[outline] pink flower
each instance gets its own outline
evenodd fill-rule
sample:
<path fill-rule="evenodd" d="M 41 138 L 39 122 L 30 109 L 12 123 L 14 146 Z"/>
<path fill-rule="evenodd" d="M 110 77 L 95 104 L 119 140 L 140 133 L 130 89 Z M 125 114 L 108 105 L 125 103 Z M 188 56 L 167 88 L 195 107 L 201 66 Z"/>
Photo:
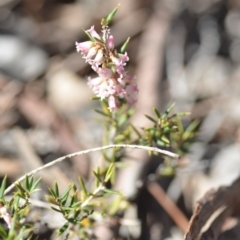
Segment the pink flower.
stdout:
<path fill-rule="evenodd" d="M 126 83 L 125 90 L 123 98 L 125 98 L 130 105 L 134 105 L 137 101 L 137 96 L 139 91 L 137 86 L 136 79 L 137 78 L 127 75 L 125 75 L 121 80 L 119 79 L 117 80 Z"/>
<path fill-rule="evenodd" d="M 128 85 L 126 88 L 126 95 L 125 97 L 127 101 L 130 105 L 134 105 L 137 101 L 137 97 L 138 91 L 137 85 Z"/>
<path fill-rule="evenodd" d="M 92 87 L 93 92 L 99 97 L 102 99 L 106 98 L 107 97 L 111 94 L 112 91 L 110 81 L 113 74 L 111 70 L 112 69 L 105 68 L 101 68 L 95 65 L 93 65 L 92 68 L 98 73 L 99 77 L 93 78 L 89 78 L 88 80 L 88 84 L 91 89 Z"/>
<path fill-rule="evenodd" d="M 114 55 L 112 54 L 110 54 L 110 58 L 113 63 L 117 66 L 122 65 L 122 63 L 120 59 Z"/>
<path fill-rule="evenodd" d="M 98 77 L 94 78 L 89 77 L 88 82 L 89 87 L 93 90 L 94 94 L 102 99 L 108 99 L 109 110 L 112 111 L 120 107 L 124 101 L 120 101 L 120 99 L 124 100 L 131 105 L 135 104 L 137 102 L 137 98 L 138 90 L 135 77 L 128 76 L 125 67 L 126 63 L 130 60 L 126 52 L 124 54 L 118 53 L 114 48 L 114 37 L 110 35 L 110 31 L 108 27 L 103 27 L 102 32 L 102 38 L 95 30 L 93 25 L 88 31 L 93 38 L 101 40 L 102 41 L 88 41 L 80 43 L 76 42 L 76 46 L 78 53 L 80 50 L 87 63 L 88 62 L 91 65 L 93 70 L 98 74 Z"/>
<path fill-rule="evenodd" d="M 101 38 L 97 32 L 95 30 L 93 25 L 89 30 L 87 30 L 91 35 L 93 37 L 101 40 Z"/>
<path fill-rule="evenodd" d="M 0 205 L 0 217 L 2 217 L 7 224 L 9 228 L 11 227 L 11 223 L 12 221 L 11 217 L 6 208 L 6 207 L 1 204 Z"/>
<path fill-rule="evenodd" d="M 94 57 L 94 61 L 95 63 L 100 65 L 103 61 L 104 60 L 103 57 L 104 56 L 103 51 L 101 48 L 99 51 L 98 49 L 98 51 L 95 58 Z"/>
<path fill-rule="evenodd" d="M 111 78 L 113 75 L 113 71 L 112 73 L 111 69 L 107 68 L 102 68 L 99 67 L 95 68 L 95 71 L 101 76 L 107 78 Z"/>
<path fill-rule="evenodd" d="M 105 27 L 102 31 L 103 35 L 102 36 L 102 40 L 106 43 L 108 38 L 109 38 L 110 33 L 110 29 L 106 28 Z"/>
<path fill-rule="evenodd" d="M 117 92 L 116 83 L 115 85 L 115 80 L 110 78 L 110 79 L 103 77 L 99 77 L 95 78 L 89 78 L 88 83 L 89 87 L 91 87 L 93 91 L 96 95 L 102 99 L 108 98 L 111 95 L 115 95 Z"/>
<path fill-rule="evenodd" d="M 81 51 L 83 54 L 87 54 L 92 47 L 93 45 L 94 44 L 90 41 L 84 41 L 86 42 L 79 43 L 77 42 L 75 43 L 76 45 L 77 52 Z"/>
<path fill-rule="evenodd" d="M 113 50 L 114 48 L 114 37 L 111 35 L 107 40 L 107 46 L 109 50 Z"/>
<path fill-rule="evenodd" d="M 126 62 L 129 61 L 129 56 L 128 58 L 126 51 L 125 54 L 118 54 L 118 56 L 121 61 L 125 66 L 126 64 Z"/>
<path fill-rule="evenodd" d="M 128 58 L 127 53 L 123 54 L 117 54 L 117 56 L 112 54 L 110 54 L 110 58 L 115 65 L 116 69 L 117 72 L 121 75 L 123 75 L 125 71 L 124 66 L 127 64 L 125 63 L 129 60 L 129 56 Z"/>
<path fill-rule="evenodd" d="M 116 110 L 119 106 L 119 102 L 114 96 L 110 96 L 108 99 L 109 110 L 111 111 Z"/>
<path fill-rule="evenodd" d="M 104 78 L 100 77 L 93 78 L 89 77 L 88 80 L 88 85 L 91 89 L 92 87 L 93 92 L 96 94 L 98 94 L 99 89 L 99 85 L 104 81 Z"/>
<path fill-rule="evenodd" d="M 90 60 L 97 54 L 98 50 L 96 47 L 92 47 L 89 51 L 85 57 L 88 62 Z"/>
<path fill-rule="evenodd" d="M 97 64 L 101 64 L 103 60 L 103 51 L 101 48 L 100 50 L 98 46 L 94 46 L 96 45 L 90 41 L 80 43 L 76 42 L 76 48 L 79 53 L 80 50 L 83 55 L 83 58 L 85 58 L 87 63 L 91 64 L 95 63 Z"/>

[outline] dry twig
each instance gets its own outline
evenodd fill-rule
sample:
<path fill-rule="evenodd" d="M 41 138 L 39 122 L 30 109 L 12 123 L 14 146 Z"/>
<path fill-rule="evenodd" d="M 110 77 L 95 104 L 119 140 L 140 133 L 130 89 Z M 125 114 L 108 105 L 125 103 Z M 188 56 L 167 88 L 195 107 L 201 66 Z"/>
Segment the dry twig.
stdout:
<path fill-rule="evenodd" d="M 32 175 L 37 173 L 56 164 L 56 163 L 69 159 L 73 158 L 73 157 L 85 154 L 88 154 L 93 152 L 100 151 L 113 148 L 123 148 L 142 149 L 148 151 L 158 152 L 159 153 L 165 155 L 169 157 L 175 158 L 179 158 L 179 155 L 176 154 L 166 150 L 159 149 L 155 147 L 153 147 L 134 145 L 120 144 L 118 145 L 109 145 L 101 147 L 95 148 L 90 149 L 74 153 L 61 157 L 49 163 L 35 169 L 29 172 L 25 175 L 21 177 L 12 184 L 5 190 L 4 194 L 6 194 L 10 192 L 15 186 L 16 183 L 24 180 L 26 175 Z"/>

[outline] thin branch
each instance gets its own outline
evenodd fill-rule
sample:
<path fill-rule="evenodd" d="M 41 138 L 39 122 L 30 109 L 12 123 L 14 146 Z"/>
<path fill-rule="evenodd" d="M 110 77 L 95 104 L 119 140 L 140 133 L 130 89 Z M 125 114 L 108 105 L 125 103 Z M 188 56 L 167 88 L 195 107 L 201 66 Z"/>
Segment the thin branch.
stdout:
<path fill-rule="evenodd" d="M 82 208 L 86 207 L 93 198 L 101 191 L 105 189 L 105 187 L 101 184 L 100 186 L 96 188 L 92 194 L 84 201 L 81 205 Z"/>
<path fill-rule="evenodd" d="M 113 148 L 123 148 L 140 149 L 150 151 L 157 152 L 161 154 L 165 155 L 172 158 L 179 158 L 179 155 L 176 154 L 166 150 L 159 149 L 155 147 L 153 147 L 134 145 L 121 144 L 117 145 L 109 145 L 101 147 L 94 148 L 86 150 L 73 153 L 59 158 L 51 162 L 44 165 L 29 172 L 25 175 L 21 177 L 18 179 L 5 190 L 4 194 L 6 194 L 10 192 L 15 186 L 16 183 L 24 180 L 27 174 L 29 176 L 37 173 L 56 164 L 56 163 L 69 159 L 73 158 L 73 157 L 85 154 L 88 154 L 93 152 L 100 151 Z"/>
<path fill-rule="evenodd" d="M 163 190 L 160 185 L 155 182 L 149 182 L 147 185 L 147 189 L 161 206 L 162 206 L 169 215 L 180 229 L 184 232 L 186 232 L 188 225 L 188 220 L 184 214 L 182 212 Z"/>

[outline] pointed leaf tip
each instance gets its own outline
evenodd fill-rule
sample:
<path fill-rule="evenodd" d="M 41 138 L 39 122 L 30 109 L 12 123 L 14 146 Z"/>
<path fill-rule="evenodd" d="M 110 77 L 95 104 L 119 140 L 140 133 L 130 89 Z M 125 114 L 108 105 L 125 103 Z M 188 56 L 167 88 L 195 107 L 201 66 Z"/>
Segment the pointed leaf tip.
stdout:
<path fill-rule="evenodd" d="M 105 23 L 108 24 L 111 22 L 118 9 L 120 5 L 119 3 L 118 6 L 112 10 L 112 13 L 111 11 L 105 20 Z"/>
<path fill-rule="evenodd" d="M 123 53 L 125 52 L 127 47 L 130 40 L 130 37 L 128 37 L 126 41 L 124 43 L 120 49 L 120 52 Z"/>

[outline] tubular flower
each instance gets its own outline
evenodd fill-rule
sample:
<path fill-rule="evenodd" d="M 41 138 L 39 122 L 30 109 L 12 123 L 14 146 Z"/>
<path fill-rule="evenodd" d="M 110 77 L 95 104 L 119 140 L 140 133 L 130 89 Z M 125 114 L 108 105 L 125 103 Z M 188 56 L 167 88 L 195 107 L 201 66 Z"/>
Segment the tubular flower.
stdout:
<path fill-rule="evenodd" d="M 93 25 L 89 30 L 87 30 L 91 35 L 91 36 L 100 40 L 101 40 L 101 38 L 97 32 L 95 30 Z"/>
<path fill-rule="evenodd" d="M 7 224 L 9 229 L 11 226 L 11 224 L 12 220 L 10 215 L 7 210 L 5 206 L 3 206 L 0 202 L 0 217 L 2 217 Z"/>
<path fill-rule="evenodd" d="M 92 47 L 93 43 L 90 41 L 84 41 L 86 42 L 79 43 L 77 42 L 75 43 L 76 45 L 77 52 L 80 52 L 81 50 L 82 54 L 87 54 Z"/>
<path fill-rule="evenodd" d="M 112 96 L 111 95 L 108 99 L 108 103 L 110 111 L 112 111 L 118 108 L 120 104 L 119 103 L 118 99 L 116 97 Z"/>
<path fill-rule="evenodd" d="M 112 111 L 121 107 L 124 102 L 126 102 L 130 105 L 134 105 L 137 101 L 138 87 L 137 88 L 136 78 L 128 75 L 125 69 L 126 63 L 130 60 L 126 52 L 123 54 L 117 52 L 114 48 L 114 37 L 110 35 L 110 31 L 107 26 L 104 26 L 102 30 L 102 38 L 95 30 L 93 25 L 87 32 L 92 40 L 80 43 L 76 42 L 76 47 L 77 51 L 81 53 L 86 61 L 91 65 L 93 70 L 99 75 L 94 78 L 88 77 L 88 86 L 93 90 L 94 94 L 102 100 L 107 99 L 108 100 L 109 110 Z"/>

